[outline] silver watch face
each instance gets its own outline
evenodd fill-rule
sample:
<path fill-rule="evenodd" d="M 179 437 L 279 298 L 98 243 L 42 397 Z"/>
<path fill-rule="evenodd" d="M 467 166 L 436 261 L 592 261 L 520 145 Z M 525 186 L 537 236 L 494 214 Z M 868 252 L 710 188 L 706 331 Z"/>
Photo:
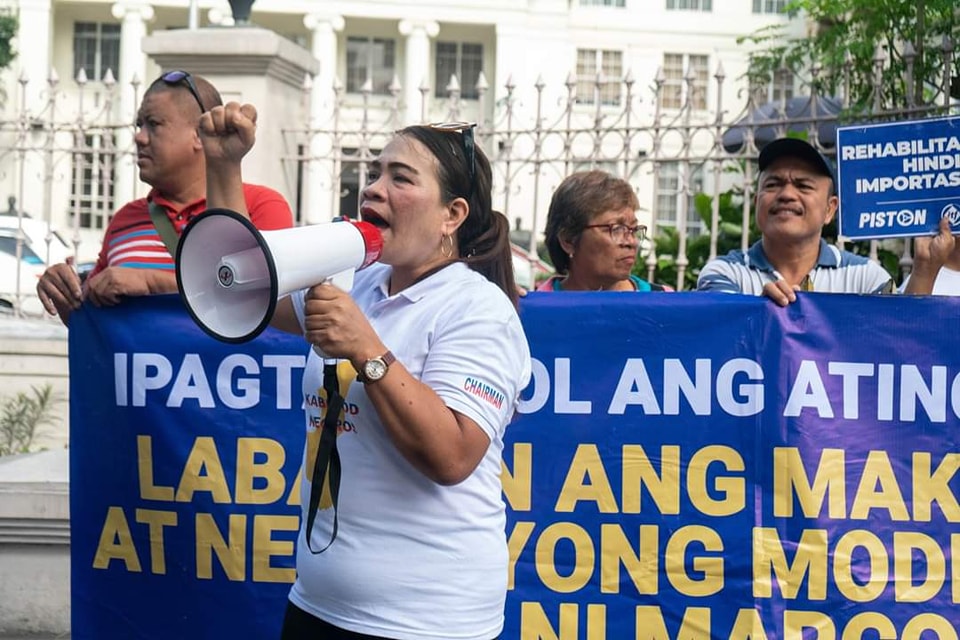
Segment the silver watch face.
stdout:
<path fill-rule="evenodd" d="M 378 358 L 367 361 L 364 365 L 364 375 L 369 380 L 378 380 L 386 374 L 387 367 L 383 360 Z"/>

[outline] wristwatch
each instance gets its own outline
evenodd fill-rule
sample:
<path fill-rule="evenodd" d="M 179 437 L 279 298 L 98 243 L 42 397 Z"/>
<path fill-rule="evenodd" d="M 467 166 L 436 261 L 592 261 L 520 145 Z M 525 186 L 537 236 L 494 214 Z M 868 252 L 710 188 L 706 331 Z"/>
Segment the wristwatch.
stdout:
<path fill-rule="evenodd" d="M 396 360 L 394 354 L 389 350 L 381 356 L 367 360 L 362 366 L 357 376 L 357 380 L 365 384 L 369 384 L 377 381 L 384 377 L 390 365 Z"/>

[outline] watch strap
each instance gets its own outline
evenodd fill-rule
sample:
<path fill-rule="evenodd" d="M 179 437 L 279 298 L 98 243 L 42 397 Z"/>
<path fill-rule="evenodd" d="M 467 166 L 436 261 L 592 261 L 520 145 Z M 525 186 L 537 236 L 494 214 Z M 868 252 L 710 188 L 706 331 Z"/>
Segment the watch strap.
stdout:
<path fill-rule="evenodd" d="M 391 350 L 387 350 L 383 355 L 369 360 L 361 367 L 357 374 L 357 380 L 365 384 L 378 380 L 381 378 L 371 379 L 365 374 L 366 364 L 373 361 L 380 361 L 383 365 L 385 371 L 397 360 Z"/>

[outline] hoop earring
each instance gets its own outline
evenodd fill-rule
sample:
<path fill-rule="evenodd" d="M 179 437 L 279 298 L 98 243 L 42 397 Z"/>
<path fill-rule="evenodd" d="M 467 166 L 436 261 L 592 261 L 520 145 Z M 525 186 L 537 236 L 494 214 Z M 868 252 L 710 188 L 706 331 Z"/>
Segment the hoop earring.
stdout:
<path fill-rule="evenodd" d="M 454 252 L 454 244 L 452 236 L 446 234 L 441 236 L 440 247 L 441 254 L 447 259 L 452 259 Z M 447 245 L 445 247 L 445 240 L 447 241 Z"/>

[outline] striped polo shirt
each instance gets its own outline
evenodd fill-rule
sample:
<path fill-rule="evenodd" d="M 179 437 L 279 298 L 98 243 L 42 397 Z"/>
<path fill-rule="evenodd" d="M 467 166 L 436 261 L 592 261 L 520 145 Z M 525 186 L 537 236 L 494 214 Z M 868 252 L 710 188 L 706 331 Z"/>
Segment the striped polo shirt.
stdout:
<path fill-rule="evenodd" d="M 200 199 L 178 209 L 154 190 L 147 197 L 131 201 L 118 210 L 111 220 L 105 233 L 101 252 L 91 277 L 108 267 L 120 267 L 174 271 L 174 260 L 164 244 L 149 215 L 149 201 L 155 202 L 166 213 L 178 235 L 182 232 L 189 222 L 206 209 L 206 199 Z M 252 223 L 260 230 L 272 230 L 292 227 L 292 214 L 286 200 L 275 190 L 259 185 L 243 184 L 244 196 Z"/>
<path fill-rule="evenodd" d="M 874 261 L 830 245 L 821 238 L 819 256 L 815 266 L 809 274 L 804 290 L 835 293 L 856 293 L 867 294 L 889 292 L 893 290 L 893 282 L 886 270 Z M 762 242 L 758 241 L 746 252 L 736 250 L 708 262 L 699 275 L 697 289 L 703 291 L 717 291 L 762 296 L 764 284 L 781 279 L 763 252 Z"/>

